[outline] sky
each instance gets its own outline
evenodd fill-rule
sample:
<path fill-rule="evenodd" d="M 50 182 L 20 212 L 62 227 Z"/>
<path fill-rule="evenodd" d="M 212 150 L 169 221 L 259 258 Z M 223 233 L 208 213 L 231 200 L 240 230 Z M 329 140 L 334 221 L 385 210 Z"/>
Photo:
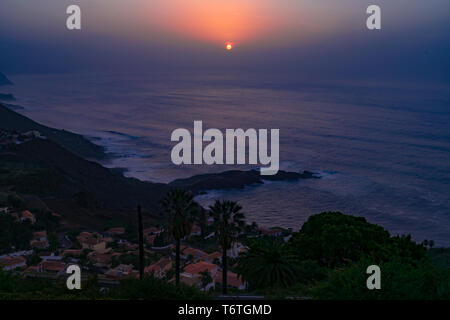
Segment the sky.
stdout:
<path fill-rule="evenodd" d="M 438 82 L 450 82 L 450 1 L 444 0 L 196 0 L 1 0 L 0 5 L 0 70 L 6 73 L 44 73 L 82 71 L 153 71 L 184 70 L 188 72 L 240 72 L 293 73 L 322 77 L 414 78 Z M 79 5 L 82 11 L 82 31 L 68 31 L 65 26 L 67 7 L 73 4 Z M 366 8 L 372 4 L 380 5 L 382 12 L 382 30 L 370 31 L 366 28 Z M 233 50 L 228 52 L 225 48 L 227 42 L 233 43 Z"/>

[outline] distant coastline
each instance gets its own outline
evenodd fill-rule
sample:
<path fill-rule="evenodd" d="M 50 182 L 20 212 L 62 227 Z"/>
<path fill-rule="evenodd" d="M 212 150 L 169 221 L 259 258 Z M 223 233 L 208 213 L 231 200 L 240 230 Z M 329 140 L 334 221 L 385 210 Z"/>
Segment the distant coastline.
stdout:
<path fill-rule="evenodd" d="M 190 190 L 195 196 L 213 190 L 222 190 L 241 189 L 245 187 L 264 183 L 263 179 L 274 181 L 296 181 L 302 179 L 316 179 L 320 177 L 311 172 L 288 172 L 280 170 L 276 175 L 262 178 L 258 171 L 254 170 L 243 171 L 239 170 L 232 170 L 211 174 L 195 175 L 186 179 L 177 179 L 167 184 L 142 181 L 124 176 L 125 168 L 106 168 L 95 162 L 90 161 L 93 155 L 99 160 L 105 160 L 108 156 L 103 149 L 79 135 L 66 131 L 43 126 L 1 104 L 0 105 L 0 166 L 3 170 L 3 181 L 9 181 L 10 188 L 21 194 L 28 194 L 42 198 L 49 206 L 56 205 L 64 217 L 66 209 L 69 216 L 74 215 L 76 204 L 73 200 L 83 195 L 83 206 L 87 205 L 95 211 L 99 209 L 110 210 L 113 218 L 117 210 L 131 211 L 139 203 L 152 213 L 158 212 L 161 198 L 172 188 L 181 188 Z M 18 168 L 21 172 L 20 176 L 14 173 Z M 58 199 L 66 203 L 62 206 Z M 10 171 L 12 164 L 16 169 Z"/>

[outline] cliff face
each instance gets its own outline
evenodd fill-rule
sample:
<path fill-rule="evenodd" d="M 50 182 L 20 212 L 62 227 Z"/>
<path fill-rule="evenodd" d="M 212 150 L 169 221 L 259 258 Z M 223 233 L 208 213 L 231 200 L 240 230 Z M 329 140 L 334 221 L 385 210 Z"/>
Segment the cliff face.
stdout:
<path fill-rule="evenodd" d="M 12 85 L 12 83 L 4 74 L 0 72 L 0 85 Z"/>
<path fill-rule="evenodd" d="M 57 144 L 47 139 L 33 138 L 22 143 L 4 144 L 0 150 L 0 187 L 7 188 L 22 194 L 32 194 L 43 198 L 72 199 L 78 199 L 81 204 L 85 202 L 87 206 L 109 209 L 134 209 L 138 203 L 150 210 L 157 210 L 161 198 L 167 191 L 167 185 L 143 182 L 117 174 L 95 162 L 88 161 L 74 154 Z"/>

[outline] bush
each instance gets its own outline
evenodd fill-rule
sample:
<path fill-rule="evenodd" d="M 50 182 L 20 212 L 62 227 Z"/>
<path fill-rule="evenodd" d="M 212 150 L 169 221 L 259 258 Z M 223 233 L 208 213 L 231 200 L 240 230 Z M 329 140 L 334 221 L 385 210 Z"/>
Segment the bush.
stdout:
<path fill-rule="evenodd" d="M 142 280 L 136 279 L 130 279 L 122 280 L 119 286 L 116 288 L 111 289 L 108 295 L 110 298 L 117 299 L 146 300 L 192 300 L 207 299 L 209 296 L 198 289 L 181 283 L 178 286 L 168 283 L 164 280 L 149 276 Z"/>
<path fill-rule="evenodd" d="M 388 300 L 441 299 L 450 299 L 450 274 L 449 269 L 437 269 L 428 262 L 424 261 L 416 266 L 403 262 L 399 260 L 386 262 L 379 265 L 381 270 L 381 289 L 368 290 L 366 284 L 368 276 L 366 272 L 367 267 L 373 263 L 368 260 L 363 260 L 344 269 L 334 271 L 327 280 L 319 284 L 312 290 L 314 298 L 321 299 L 346 300 Z"/>

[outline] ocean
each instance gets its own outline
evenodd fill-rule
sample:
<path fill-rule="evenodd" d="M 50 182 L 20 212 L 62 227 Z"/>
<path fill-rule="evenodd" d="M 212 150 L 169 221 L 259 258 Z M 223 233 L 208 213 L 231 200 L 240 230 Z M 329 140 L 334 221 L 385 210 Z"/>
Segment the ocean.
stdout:
<path fill-rule="evenodd" d="M 193 120 L 202 120 L 204 128 L 280 129 L 280 169 L 293 171 L 308 170 L 320 174 L 322 178 L 295 182 L 271 182 L 238 190 L 209 192 L 196 198 L 202 205 L 208 206 L 216 199 L 226 198 L 238 201 L 242 206 L 249 222 L 255 221 L 264 227 L 279 226 L 298 230 L 310 215 L 331 210 L 366 217 L 368 221 L 379 224 L 394 234 L 411 234 L 415 240 L 433 239 L 437 246 L 450 246 L 450 91 L 448 85 L 431 84 L 356 82 L 341 80 L 300 80 L 296 77 L 228 74 L 140 74 L 136 75 L 79 73 L 75 74 L 20 75 L 10 77 L 15 84 L 7 89 L 17 97 L 17 104 L 24 107 L 20 112 L 43 124 L 83 134 L 94 142 L 104 146 L 115 158 L 103 165 L 127 169 L 125 175 L 149 181 L 164 182 L 200 173 L 249 168 L 245 166 L 176 166 L 171 163 L 170 152 L 174 144 L 170 140 L 171 132 L 178 127 L 193 130 Z"/>

